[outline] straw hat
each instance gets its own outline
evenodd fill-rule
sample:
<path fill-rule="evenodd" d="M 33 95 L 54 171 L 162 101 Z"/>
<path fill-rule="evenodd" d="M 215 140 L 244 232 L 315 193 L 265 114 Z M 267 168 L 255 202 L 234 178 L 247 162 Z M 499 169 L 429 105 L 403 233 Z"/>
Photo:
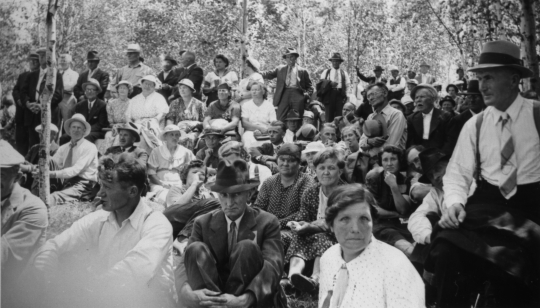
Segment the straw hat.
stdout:
<path fill-rule="evenodd" d="M 89 85 L 93 85 L 94 86 L 98 89 L 97 93 L 101 93 L 102 91 L 102 89 L 99 83 L 96 79 L 92 78 L 90 78 L 87 82 L 83 83 L 82 86 L 83 91 L 86 91 L 86 87 Z"/>
<path fill-rule="evenodd" d="M 180 132 L 182 135 L 182 132 L 178 126 L 173 124 L 169 124 L 171 125 L 167 125 L 161 133 L 160 135 L 160 139 L 163 141 L 165 140 L 164 138 L 166 133 L 173 132 Z"/>
<path fill-rule="evenodd" d="M 316 142 L 312 142 L 308 144 L 307 144 L 306 148 L 302 151 L 302 154 L 317 152 L 319 152 L 325 150 L 326 148 L 322 142 L 318 141 Z"/>
<path fill-rule="evenodd" d="M 139 129 L 138 128 L 134 123 L 130 122 L 128 123 L 126 123 L 118 127 L 117 130 L 119 131 L 123 130 L 131 132 L 131 133 L 135 138 L 135 142 L 140 142 L 141 138 L 140 137 Z"/>
<path fill-rule="evenodd" d="M 88 123 L 83 115 L 79 113 L 75 113 L 70 119 L 66 120 L 65 124 L 64 125 L 64 129 L 67 135 L 71 136 L 70 130 L 69 129 L 72 122 L 79 122 L 85 125 L 86 130 L 85 131 L 83 138 L 89 135 L 91 131 L 91 125 Z"/>

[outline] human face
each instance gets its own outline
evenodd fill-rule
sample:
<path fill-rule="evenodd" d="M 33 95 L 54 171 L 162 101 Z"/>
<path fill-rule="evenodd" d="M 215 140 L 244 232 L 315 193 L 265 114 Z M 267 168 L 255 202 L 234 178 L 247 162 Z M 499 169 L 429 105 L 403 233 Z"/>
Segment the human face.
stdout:
<path fill-rule="evenodd" d="M 421 65 L 420 70 L 422 74 L 426 74 L 428 72 L 429 68 L 428 66 L 422 66 Z"/>
<path fill-rule="evenodd" d="M 183 54 L 182 55 L 180 61 L 181 64 L 182 62 L 183 67 L 187 67 L 192 64 L 194 63 L 194 62 L 191 56 L 186 52 Z"/>
<path fill-rule="evenodd" d="M 413 103 L 409 103 L 405 105 L 407 110 L 406 111 L 405 115 L 407 116 L 408 115 L 412 114 L 415 108 L 415 106 L 414 101 Z"/>
<path fill-rule="evenodd" d="M 450 97 L 455 98 L 457 95 L 456 89 L 453 87 L 448 88 L 448 92 L 447 90 L 449 96 L 452 96 Z"/>
<path fill-rule="evenodd" d="M 283 142 L 283 138 L 285 134 L 285 132 L 283 132 L 282 128 L 277 126 L 272 126 L 268 128 L 268 133 L 270 137 L 270 141 L 274 144 L 278 145 L 282 143 Z"/>
<path fill-rule="evenodd" d="M 83 138 L 84 135 L 86 130 L 86 126 L 84 124 L 77 121 L 75 121 L 71 123 L 70 128 L 71 137 L 72 141 L 77 141 Z"/>
<path fill-rule="evenodd" d="M 485 104 L 482 95 L 468 95 L 467 97 L 469 98 L 470 104 L 470 108 L 473 112 L 478 113 L 482 111 L 485 107 Z"/>
<path fill-rule="evenodd" d="M 214 62 L 216 69 L 216 70 L 220 71 L 226 69 L 226 64 L 222 59 L 218 58 L 217 57 L 214 61 Z"/>
<path fill-rule="evenodd" d="M 171 70 L 173 66 L 174 66 L 172 62 L 168 60 L 164 60 L 162 64 L 162 67 L 165 72 L 167 72 Z"/>
<path fill-rule="evenodd" d="M 396 174 L 398 173 L 400 168 L 399 164 L 399 160 L 397 155 L 393 153 L 389 153 L 385 152 L 382 155 L 382 165 L 384 170 L 391 173 Z"/>
<path fill-rule="evenodd" d="M 98 89 L 96 86 L 92 85 L 87 85 L 85 89 L 85 95 L 89 101 L 93 101 L 97 97 L 98 93 Z"/>
<path fill-rule="evenodd" d="M 118 132 L 119 138 L 119 145 L 123 147 L 129 147 L 133 145 L 135 140 L 134 136 L 133 135 L 130 131 L 124 130 L 119 130 L 119 134 Z"/>
<path fill-rule="evenodd" d="M 336 134 L 336 130 L 333 128 L 327 127 L 321 132 L 320 137 L 323 144 L 326 144 L 328 140 L 332 140 L 332 141 L 336 142 L 337 138 Z"/>
<path fill-rule="evenodd" d="M 419 154 L 420 152 L 416 149 L 411 149 L 407 157 L 407 161 L 410 167 L 416 171 L 420 173 L 422 173 L 422 168 L 421 163 L 419 158 Z"/>
<path fill-rule="evenodd" d="M 263 90 L 262 90 L 260 85 L 253 85 L 251 88 L 250 92 L 253 98 L 260 99 L 262 99 L 263 95 Z"/>
<path fill-rule="evenodd" d="M 104 180 L 100 181 L 101 186 L 100 190 L 97 195 L 97 196 L 101 198 L 101 203 L 103 210 L 110 212 L 120 210 L 127 206 L 130 199 L 136 197 L 139 192 L 136 186 L 121 182 L 118 181 L 117 172 L 112 172 L 112 182 Z"/>
<path fill-rule="evenodd" d="M 0 187 L 1 197 L 2 201 L 6 198 L 12 193 L 15 183 L 17 183 L 21 176 L 21 174 L 19 173 L 17 168 L 0 168 Z"/>
<path fill-rule="evenodd" d="M 330 228 L 334 234 L 344 253 L 344 256 L 357 256 L 367 247 L 371 240 L 372 236 L 373 222 L 369 207 L 369 205 L 365 202 L 353 204 L 340 211 L 336 216 Z"/>
<path fill-rule="evenodd" d="M 139 62 L 139 53 L 137 52 L 128 52 L 127 54 L 127 58 L 130 63 L 134 63 Z"/>
<path fill-rule="evenodd" d="M 251 195 L 251 191 L 242 191 L 244 192 L 230 193 L 219 193 L 218 197 L 220 201 L 221 207 L 226 216 L 231 220 L 235 221 L 244 213 L 247 206 L 247 203 Z"/>
<path fill-rule="evenodd" d="M 317 165 L 315 169 L 318 179 L 322 186 L 327 187 L 333 186 L 337 184 L 341 175 L 342 171 L 338 166 L 338 159 L 326 159 L 325 161 Z"/>
<path fill-rule="evenodd" d="M 29 61 L 30 70 L 33 71 L 37 70 L 39 68 L 40 64 L 39 60 L 35 59 L 33 59 Z"/>
<path fill-rule="evenodd" d="M 192 168 L 188 171 L 186 181 L 186 187 L 189 187 L 193 182 L 197 180 L 202 181 L 204 182 L 205 178 L 205 174 L 206 172 L 205 168 L 201 168 L 203 167 L 199 168 Z"/>
<path fill-rule="evenodd" d="M 168 146 L 173 146 L 177 145 L 181 136 L 181 133 L 178 131 L 173 131 L 165 133 L 164 138 Z"/>
<path fill-rule="evenodd" d="M 230 98 L 231 94 L 229 90 L 225 89 L 218 89 L 218 98 L 221 100 L 228 100 Z"/>
<path fill-rule="evenodd" d="M 188 86 L 184 85 L 179 85 L 179 92 L 182 97 L 188 97 L 192 96 L 193 92 Z"/>
<path fill-rule="evenodd" d="M 120 85 L 118 88 L 118 92 L 119 96 L 124 98 L 128 96 L 129 94 L 129 87 L 126 85 Z"/>
<path fill-rule="evenodd" d="M 367 98 L 371 106 L 375 109 L 381 106 L 385 103 L 385 98 L 384 91 L 378 87 L 372 87 L 368 92 L 367 94 Z"/>
<path fill-rule="evenodd" d="M 310 167 L 313 171 L 314 167 L 313 163 L 315 155 L 319 152 L 308 152 L 304 154 L 309 167 Z"/>
<path fill-rule="evenodd" d="M 70 62 L 68 61 L 67 60 L 65 56 L 61 56 L 58 63 L 59 65 L 60 70 L 67 70 L 69 68 Z"/>
<path fill-rule="evenodd" d="M 279 172 L 282 175 L 288 177 L 294 176 L 299 173 L 298 172 L 300 164 L 298 160 L 295 158 L 289 155 L 280 155 L 277 160 Z"/>
<path fill-rule="evenodd" d="M 346 103 L 343 107 L 342 112 L 343 116 L 347 116 L 346 115 L 355 111 L 355 109 L 354 105 L 350 104 L 351 103 Z"/>
<path fill-rule="evenodd" d="M 147 80 L 143 80 L 141 85 L 142 91 L 146 93 L 152 93 L 155 89 L 155 84 L 152 82 Z"/>
<path fill-rule="evenodd" d="M 381 70 L 377 70 L 375 71 L 374 72 L 376 77 L 378 78 L 382 75 L 382 71 Z"/>
<path fill-rule="evenodd" d="M 287 120 L 286 122 L 287 128 L 293 132 L 296 132 L 298 129 L 298 120 Z"/>
<path fill-rule="evenodd" d="M 338 60 L 332 60 L 331 62 L 334 69 L 339 69 L 340 66 L 342 62 Z"/>
<path fill-rule="evenodd" d="M 405 113 L 405 109 L 404 111 L 401 105 L 396 103 L 392 103 L 390 106 L 402 112 L 403 113 Z"/>
<path fill-rule="evenodd" d="M 304 125 L 308 124 L 312 125 L 314 121 L 313 120 L 312 118 L 308 117 L 303 117 L 302 124 Z"/>
<path fill-rule="evenodd" d="M 457 72 L 459 79 L 462 79 L 464 75 L 464 71 L 460 70 L 457 71 Z"/>
<path fill-rule="evenodd" d="M 441 107 L 442 107 L 443 110 L 448 112 L 452 112 L 453 110 L 453 106 L 450 102 L 446 101 L 444 101 Z"/>
<path fill-rule="evenodd" d="M 429 113 L 434 107 L 434 102 L 435 98 L 431 97 L 430 92 L 426 89 L 421 89 L 416 92 L 416 93 L 415 99 L 416 109 L 421 112 L 425 114 Z"/>
<path fill-rule="evenodd" d="M 93 70 L 91 71 L 95 70 L 98 67 L 99 61 L 94 60 L 90 60 L 88 61 L 87 62 L 87 68 L 88 66 L 89 70 Z"/>
<path fill-rule="evenodd" d="M 416 85 L 411 83 L 407 83 L 407 87 L 409 91 L 413 91 L 412 90 Z"/>
<path fill-rule="evenodd" d="M 517 93 L 520 79 L 519 75 L 507 69 L 493 68 L 495 69 L 489 69 L 478 71 L 476 75 L 479 81 L 480 92 L 482 93 L 484 101 L 487 106 L 492 106 L 502 111 L 505 111 L 509 105 L 507 104 L 513 102 L 513 95 Z"/>
<path fill-rule="evenodd" d="M 391 73 L 394 78 L 397 78 L 399 74 L 399 71 L 397 70 L 392 70 Z"/>
<path fill-rule="evenodd" d="M 442 188 L 443 186 L 443 178 L 445 174 L 448 163 L 447 161 L 439 161 L 435 166 L 433 170 L 431 170 L 428 174 L 428 178 L 433 186 L 438 188 Z"/>
<path fill-rule="evenodd" d="M 342 133 L 342 138 L 345 143 L 349 146 L 349 149 L 357 151 L 359 147 L 359 139 L 355 133 L 350 129 Z"/>
<path fill-rule="evenodd" d="M 208 135 L 204 137 L 207 148 L 210 149 L 219 148 L 220 144 L 221 138 L 215 135 Z"/>
<path fill-rule="evenodd" d="M 295 65 L 298 57 L 295 55 L 286 55 L 285 57 L 287 64 L 287 65 L 291 66 Z"/>

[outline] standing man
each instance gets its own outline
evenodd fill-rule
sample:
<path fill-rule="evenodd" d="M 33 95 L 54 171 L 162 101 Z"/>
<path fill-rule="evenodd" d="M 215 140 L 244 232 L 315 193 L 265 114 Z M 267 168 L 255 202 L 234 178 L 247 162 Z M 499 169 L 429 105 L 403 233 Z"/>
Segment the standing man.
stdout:
<path fill-rule="evenodd" d="M 97 51 L 89 51 L 87 55 L 87 65 L 88 69 L 79 75 L 76 86 L 74 88 L 74 94 L 79 102 L 85 99 L 84 95 L 84 91 L 82 85 L 87 82 L 91 78 L 96 79 L 99 83 L 101 87 L 102 91 L 98 95 L 99 99 L 103 100 L 109 84 L 109 73 L 102 70 L 98 67 L 100 60 L 99 56 Z"/>
<path fill-rule="evenodd" d="M 123 67 L 118 70 L 116 75 L 111 81 L 107 90 L 105 98 L 111 98 L 111 92 L 116 93 L 116 86 L 120 81 L 125 80 L 129 81 L 133 86 L 133 92 L 127 97 L 132 98 L 141 93 L 142 93 L 142 87 L 141 89 L 140 79 L 145 76 L 154 74 L 153 70 L 149 67 L 140 61 L 140 57 L 142 50 L 139 44 L 129 44 L 126 51 L 127 61 L 128 59 L 129 64 Z"/>
<path fill-rule="evenodd" d="M 57 110 L 53 110 L 51 116 L 51 122 L 59 126 L 61 121 L 65 121 L 69 119 L 74 113 L 74 108 L 77 100 L 73 96 L 73 90 L 77 83 L 79 76 L 79 74 L 71 69 L 72 60 L 72 56 L 68 54 L 62 54 L 59 58 L 59 71 L 63 78 L 64 90 L 63 100 L 59 104 Z"/>
<path fill-rule="evenodd" d="M 179 81 L 184 79 L 188 79 L 192 81 L 194 86 L 195 92 L 192 96 L 201 101 L 202 97 L 202 91 L 201 87 L 204 77 L 203 73 L 203 69 L 196 63 L 196 56 L 194 52 L 190 51 L 186 51 L 182 53 L 180 61 L 183 69 L 176 69 L 177 73 L 177 80 Z M 180 97 L 178 87 L 173 88 L 173 98 L 169 98 L 169 101 Z"/>
<path fill-rule="evenodd" d="M 374 84 L 380 82 L 384 83 L 385 84 L 387 83 L 387 79 L 381 75 L 384 70 L 381 66 L 377 65 L 373 71 L 375 75 L 376 76 L 373 76 L 367 77 L 361 73 L 357 65 L 355 68 L 356 68 L 357 75 L 361 80 L 370 84 Z"/>
<path fill-rule="evenodd" d="M 334 53 L 332 57 L 328 60 L 332 62 L 332 68 L 323 71 L 320 78 L 331 81 L 331 89 L 322 97 L 322 101 L 325 107 L 326 122 L 332 122 L 336 116 L 341 116 L 343 107 L 344 104 L 349 101 L 349 94 L 351 86 L 349 75 L 346 71 L 340 68 L 340 66 L 344 61 L 340 53 Z"/>
<path fill-rule="evenodd" d="M 163 95 L 169 104 L 168 98 L 172 95 L 173 90 L 178 83 L 178 77 L 175 72 L 174 67 L 178 64 L 176 60 L 169 55 L 166 55 L 162 64 L 163 70 L 159 73 L 157 77 L 161 81 L 162 85 L 161 89 L 157 90 L 157 92 Z"/>
<path fill-rule="evenodd" d="M 393 64 L 390 68 L 391 76 L 388 81 L 387 85 L 389 92 L 388 100 L 391 101 L 390 100 L 394 99 L 401 100 L 405 93 L 406 84 L 406 80 L 403 76 L 399 76 L 399 70 L 396 65 L 395 67 Z"/>
<path fill-rule="evenodd" d="M 456 72 L 458 75 L 458 80 L 463 82 L 462 89 L 460 90 L 464 91 L 467 91 L 468 87 L 468 80 L 464 73 L 464 72 L 463 68 L 459 67 L 456 71 Z"/>
<path fill-rule="evenodd" d="M 264 79 L 271 80 L 277 78 L 275 94 L 273 100 L 274 106 L 277 107 L 277 119 L 284 122 L 290 110 L 294 110 L 302 117 L 306 104 L 314 91 L 313 85 L 307 70 L 297 65 L 297 60 L 300 54 L 293 48 L 288 48 L 282 58 L 286 60 L 287 64 L 279 66 L 273 70 L 267 71 L 261 73 Z"/>
<path fill-rule="evenodd" d="M 435 77 L 428 73 L 430 66 L 425 62 L 424 62 L 420 65 L 420 69 L 421 73 L 417 75 L 416 75 L 415 79 L 417 80 L 419 84 L 427 84 L 431 85 L 435 83 L 436 81 Z"/>

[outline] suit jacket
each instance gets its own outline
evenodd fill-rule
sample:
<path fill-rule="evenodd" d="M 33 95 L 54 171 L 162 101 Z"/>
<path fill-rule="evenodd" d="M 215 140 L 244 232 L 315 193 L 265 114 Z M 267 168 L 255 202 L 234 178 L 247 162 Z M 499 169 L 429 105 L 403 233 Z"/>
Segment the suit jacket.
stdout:
<path fill-rule="evenodd" d="M 42 85 L 38 85 L 40 70 L 37 70 L 28 74 L 26 81 L 23 85 L 20 97 L 20 99 L 24 109 L 24 126 L 30 126 L 34 127 L 41 124 L 41 112 L 34 113 L 26 107 L 26 103 L 40 103 L 38 99 L 36 102 L 36 92 L 39 90 L 40 96 L 45 87 L 45 82 L 42 81 Z M 62 76 L 57 70 L 56 79 L 56 84 L 52 99 L 50 108 L 51 112 L 56 109 L 58 105 L 63 99 L 63 83 Z M 46 75 L 42 80 L 46 80 Z"/>
<path fill-rule="evenodd" d="M 177 77 L 177 83 L 183 79 L 190 79 L 193 83 L 196 90 L 195 94 L 193 96 L 199 100 L 203 99 L 202 98 L 202 83 L 204 78 L 203 73 L 203 69 L 196 64 L 195 64 L 187 69 L 182 67 L 183 68 L 178 68 L 174 70 Z M 173 91 L 174 98 L 181 97 L 176 86 Z"/>
<path fill-rule="evenodd" d="M 16 83 L 12 91 L 12 95 L 15 103 L 16 108 L 15 123 L 18 124 L 23 124 L 24 122 L 24 112 L 25 106 L 22 105 L 21 101 L 22 91 L 26 82 L 28 75 L 32 72 L 30 71 L 26 71 L 19 75 L 17 79 Z"/>
<path fill-rule="evenodd" d="M 428 76 L 427 84 L 431 84 L 435 83 L 436 79 L 432 75 L 428 73 L 429 74 L 425 74 Z M 422 82 L 422 75 L 420 72 L 415 78 L 418 82 L 420 85 Z"/>
<path fill-rule="evenodd" d="M 284 254 L 283 245 L 281 241 L 279 220 L 273 215 L 257 208 L 247 207 L 238 228 L 237 241 L 250 240 L 256 243 L 260 248 L 264 261 L 263 268 L 259 273 L 249 284 L 246 289 L 254 294 L 257 300 L 256 307 L 273 307 L 274 296 L 281 296 L 279 283 L 282 275 Z M 209 248 L 216 262 L 218 272 L 221 276 L 223 272 L 228 273 L 228 263 L 229 259 L 227 222 L 223 211 L 219 209 L 199 217 L 195 220 L 192 232 L 188 245 L 194 242 L 204 242 Z M 187 280 L 183 256 L 176 272 L 176 284 L 179 289 Z"/>
<path fill-rule="evenodd" d="M 102 99 L 97 98 L 93 105 L 91 110 L 88 110 L 88 100 L 83 100 L 75 105 L 75 113 L 79 113 L 85 116 L 86 120 L 91 126 L 91 132 L 96 132 L 103 133 L 102 129 L 109 127 L 109 125 L 106 108 L 106 104 Z"/>
<path fill-rule="evenodd" d="M 264 79 L 272 79 L 277 78 L 275 94 L 273 100 L 274 106 L 278 106 L 286 86 L 286 81 L 288 66 L 286 65 L 282 65 L 273 70 L 267 71 L 261 73 Z M 308 94 L 308 97 L 312 95 L 314 91 L 314 87 L 310 78 L 308 71 L 304 68 L 297 65 L 297 85 L 303 92 Z"/>
<path fill-rule="evenodd" d="M 177 70 L 173 69 L 171 69 L 165 80 L 164 77 L 164 71 L 161 71 L 157 76 L 160 81 L 164 84 L 171 86 L 171 89 L 165 90 L 166 89 L 161 89 L 157 91 L 159 93 L 163 95 L 168 102 L 169 95 L 170 96 L 171 96 L 175 87 L 178 83 L 179 82 L 177 72 Z"/>
<path fill-rule="evenodd" d="M 452 151 L 452 153 L 456 145 L 461 131 L 466 122 L 473 116 L 470 110 L 467 110 L 462 113 L 457 115 L 450 120 L 448 132 L 448 138 L 451 145 Z"/>
<path fill-rule="evenodd" d="M 423 117 L 422 112 L 418 111 L 410 115 L 407 119 L 407 129 L 408 133 L 407 142 L 407 147 L 414 145 L 422 145 L 426 148 L 434 147 L 442 150 L 445 154 L 450 155 L 452 154 L 452 146 L 448 137 L 448 129 L 451 118 L 450 114 L 434 107 L 430 125 L 429 140 L 423 140 Z"/>
<path fill-rule="evenodd" d="M 357 75 L 361 80 L 370 84 L 372 84 L 376 82 L 377 78 L 376 76 L 372 76 L 368 77 L 359 72 L 357 72 Z M 381 75 L 380 79 L 380 83 L 381 82 L 386 84 L 387 83 L 387 79 Z"/>
<path fill-rule="evenodd" d="M 98 96 L 99 99 L 103 100 L 109 83 L 109 73 L 102 70 L 98 67 L 94 72 L 91 77 L 92 78 L 97 80 L 100 84 L 102 91 Z M 74 88 L 74 94 L 77 101 L 84 93 L 82 86 L 88 79 L 89 70 L 87 70 L 80 74 L 75 87 Z"/>

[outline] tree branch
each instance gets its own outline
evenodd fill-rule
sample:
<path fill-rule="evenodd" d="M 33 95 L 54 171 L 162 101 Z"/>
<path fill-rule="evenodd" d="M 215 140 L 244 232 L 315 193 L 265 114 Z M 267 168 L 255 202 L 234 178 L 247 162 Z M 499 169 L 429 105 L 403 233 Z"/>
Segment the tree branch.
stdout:
<path fill-rule="evenodd" d="M 426 4 L 427 2 L 429 6 L 441 24 L 446 30 L 449 34 L 449 35 L 452 39 L 460 51 L 461 54 L 463 54 L 463 51 L 461 47 L 454 37 L 454 36 L 444 23 L 431 4 L 430 0 L 425 0 Z"/>

